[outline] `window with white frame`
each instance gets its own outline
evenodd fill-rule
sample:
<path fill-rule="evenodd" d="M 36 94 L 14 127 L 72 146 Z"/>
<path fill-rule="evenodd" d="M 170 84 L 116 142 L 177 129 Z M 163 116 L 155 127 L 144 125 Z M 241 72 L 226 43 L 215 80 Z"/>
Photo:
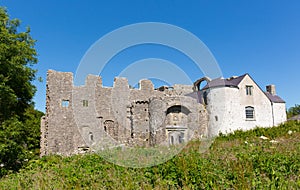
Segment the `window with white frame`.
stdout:
<path fill-rule="evenodd" d="M 254 119 L 255 118 L 254 115 L 255 111 L 254 113 L 254 107 L 250 106 L 249 106 L 245 107 L 246 120 L 247 119 Z"/>

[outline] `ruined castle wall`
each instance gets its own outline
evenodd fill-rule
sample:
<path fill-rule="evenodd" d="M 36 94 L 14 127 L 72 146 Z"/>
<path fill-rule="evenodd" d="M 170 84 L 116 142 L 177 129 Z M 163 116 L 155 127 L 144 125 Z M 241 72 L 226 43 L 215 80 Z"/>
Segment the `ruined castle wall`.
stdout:
<path fill-rule="evenodd" d="M 116 120 L 118 127 L 118 141 L 121 143 L 127 143 L 129 139 L 130 135 L 130 121 L 127 117 L 127 107 L 129 107 L 130 101 L 129 103 L 130 91 L 127 79 L 123 78 L 116 78 L 114 82 L 114 85 L 112 90 L 111 99 L 112 111 L 113 115 Z"/>
<path fill-rule="evenodd" d="M 175 87 L 165 91 L 157 91 L 150 80 L 140 80 L 139 89 L 130 89 L 126 78 L 116 78 L 113 87 L 103 87 L 101 77 L 90 75 L 86 78 L 85 86 L 73 86 L 73 74 L 53 71 L 48 71 L 47 86 L 47 102 L 46 115 L 41 124 L 42 139 L 41 140 L 41 155 L 56 153 L 67 155 L 78 152 L 81 149 L 99 150 L 106 147 L 111 147 L 122 144 L 133 146 L 142 146 L 146 147 L 161 144 L 168 145 L 169 141 L 169 131 L 176 130 L 176 125 L 173 121 L 174 118 L 179 118 L 178 124 L 180 133 L 185 133 L 186 140 L 197 137 L 205 131 L 207 126 L 206 113 L 203 106 L 197 103 L 197 100 L 183 95 L 191 92 L 193 86 L 181 85 L 175 85 Z M 173 106 L 182 106 L 188 109 L 188 113 L 178 112 L 168 113 L 168 109 Z M 166 130 L 167 126 L 175 129 L 170 129 Z"/>
<path fill-rule="evenodd" d="M 159 98 L 153 98 L 151 99 L 149 108 L 151 117 L 150 120 L 150 127 L 151 133 L 154 137 L 152 144 L 168 145 L 169 143 L 170 134 L 175 133 L 182 133 L 185 142 L 186 142 L 192 139 L 199 138 L 202 134 L 206 132 L 207 128 L 207 114 L 203 105 L 197 104 L 197 100 L 190 97 L 185 96 L 175 97 L 164 96 Z M 168 113 L 168 109 L 176 109 L 175 112 Z M 176 110 L 178 108 L 180 110 Z"/>
<path fill-rule="evenodd" d="M 150 138 L 150 144 L 154 146 L 154 145 L 158 145 L 163 144 L 166 138 L 165 125 L 164 126 L 165 121 L 167 106 L 168 105 L 164 102 L 162 97 L 158 98 L 152 98 L 151 97 L 149 106 L 150 120 L 150 134 L 152 138 Z"/>
<path fill-rule="evenodd" d="M 193 92 L 193 87 L 194 86 L 190 85 L 174 84 L 173 89 L 174 87 L 174 90 L 178 92 L 179 95 L 185 95 Z"/>
<path fill-rule="evenodd" d="M 75 122 L 73 118 L 72 100 L 73 78 L 72 73 L 62 73 L 50 70 L 47 77 L 47 100 L 45 128 L 44 132 L 46 140 L 44 146 L 45 154 L 60 153 L 65 154 L 69 154 L 74 150 L 73 139 L 74 130 Z"/>
<path fill-rule="evenodd" d="M 97 76 L 89 75 L 86 80 L 85 85 L 76 87 L 73 88 L 73 115 L 76 122 L 77 129 L 73 130 L 79 130 L 80 136 L 73 137 L 74 142 L 78 142 L 78 139 L 82 139 L 81 144 L 77 143 L 76 147 L 91 147 L 96 146 L 97 142 L 102 141 L 102 137 L 103 131 L 101 127 L 100 119 L 98 117 L 98 113 L 96 107 L 96 92 L 100 89 L 101 83 L 101 78 Z"/>
<path fill-rule="evenodd" d="M 130 117 L 131 121 L 131 137 L 135 145 L 140 146 L 149 146 L 151 139 L 149 126 L 150 124 L 150 113 L 149 108 L 150 98 L 153 97 L 157 97 L 162 96 L 164 95 L 160 92 L 154 90 L 154 86 L 150 80 L 141 80 L 139 83 L 139 89 L 131 89 L 130 92 L 130 107 L 128 108 L 131 115 Z"/>
<path fill-rule="evenodd" d="M 40 126 L 41 124 L 40 133 L 41 131 L 40 146 L 40 156 L 42 156 L 46 155 L 47 141 L 46 126 L 46 117 L 44 116 L 42 116 Z"/>

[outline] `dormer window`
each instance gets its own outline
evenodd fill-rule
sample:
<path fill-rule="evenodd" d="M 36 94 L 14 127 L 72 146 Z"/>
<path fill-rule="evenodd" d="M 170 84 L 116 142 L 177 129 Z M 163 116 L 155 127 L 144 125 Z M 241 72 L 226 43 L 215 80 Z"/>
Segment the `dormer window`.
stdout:
<path fill-rule="evenodd" d="M 246 85 L 246 95 L 250 95 L 249 96 L 253 95 L 253 86 L 249 85 Z"/>

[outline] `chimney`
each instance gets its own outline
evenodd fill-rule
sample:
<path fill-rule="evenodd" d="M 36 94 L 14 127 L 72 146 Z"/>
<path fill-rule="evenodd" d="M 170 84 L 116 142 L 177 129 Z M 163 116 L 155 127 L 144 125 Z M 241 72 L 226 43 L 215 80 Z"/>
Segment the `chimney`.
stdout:
<path fill-rule="evenodd" d="M 276 92 L 275 85 L 269 85 L 267 86 L 266 87 L 266 91 L 273 95 L 276 95 Z"/>

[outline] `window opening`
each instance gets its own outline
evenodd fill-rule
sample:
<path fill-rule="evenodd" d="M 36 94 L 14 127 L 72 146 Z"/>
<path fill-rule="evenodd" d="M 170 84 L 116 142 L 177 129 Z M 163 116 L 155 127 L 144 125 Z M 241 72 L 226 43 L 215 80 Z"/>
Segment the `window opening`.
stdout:
<path fill-rule="evenodd" d="M 68 107 L 69 105 L 69 100 L 62 100 L 61 105 L 63 107 Z"/>
<path fill-rule="evenodd" d="M 184 133 L 182 131 L 179 135 L 179 143 L 184 143 Z"/>
<path fill-rule="evenodd" d="M 254 107 L 249 106 L 245 108 L 246 119 L 254 119 Z"/>
<path fill-rule="evenodd" d="M 88 100 L 83 100 L 83 105 L 84 107 L 88 107 Z"/>
<path fill-rule="evenodd" d="M 248 86 L 247 84 L 246 89 L 246 95 L 251 95 L 249 96 L 253 95 L 253 86 Z"/>
<path fill-rule="evenodd" d="M 94 141 L 94 140 L 92 132 L 89 132 L 89 137 L 90 141 Z"/>

